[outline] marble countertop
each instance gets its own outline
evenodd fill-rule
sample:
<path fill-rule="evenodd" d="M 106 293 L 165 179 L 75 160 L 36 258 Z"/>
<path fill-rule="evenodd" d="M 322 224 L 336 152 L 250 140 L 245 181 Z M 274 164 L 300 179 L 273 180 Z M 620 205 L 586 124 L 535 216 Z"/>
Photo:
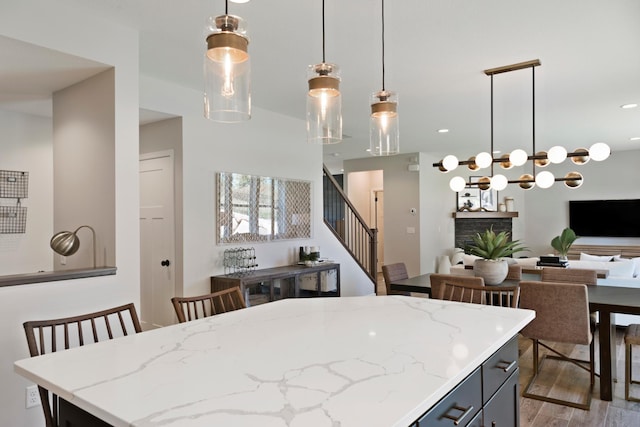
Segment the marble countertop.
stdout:
<path fill-rule="evenodd" d="M 15 362 L 14 368 L 17 373 L 55 392 L 72 403 L 116 426 L 220 426 L 313 427 L 408 426 L 534 318 L 532 311 L 399 296 L 286 299 L 208 318 Z"/>

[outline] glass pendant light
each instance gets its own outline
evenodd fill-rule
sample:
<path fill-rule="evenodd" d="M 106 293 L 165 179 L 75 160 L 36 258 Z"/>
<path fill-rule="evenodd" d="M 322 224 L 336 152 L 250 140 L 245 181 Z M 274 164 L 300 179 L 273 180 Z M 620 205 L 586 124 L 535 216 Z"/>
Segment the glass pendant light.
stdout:
<path fill-rule="evenodd" d="M 400 150 L 399 145 L 399 124 L 397 108 L 398 104 L 398 95 L 394 92 L 385 90 L 385 72 L 384 49 L 384 0 L 382 2 L 382 90 L 372 94 L 370 100 L 371 105 L 370 128 L 370 154 L 376 156 L 386 156 L 398 154 Z"/>
<path fill-rule="evenodd" d="M 322 34 L 323 52 L 322 63 L 309 66 L 307 75 L 308 79 L 307 112 L 307 139 L 309 143 L 334 144 L 342 141 L 342 109 L 341 94 L 339 89 L 340 79 L 339 67 L 335 64 L 325 62 L 325 39 L 324 0 L 322 0 Z"/>
<path fill-rule="evenodd" d="M 225 0 L 225 15 L 208 17 L 206 29 L 207 50 L 204 61 L 204 77 L 205 83 L 204 106 L 204 113 L 206 118 L 219 122 L 238 122 L 250 119 L 251 113 L 250 70 L 250 58 L 248 52 L 248 39 L 246 23 L 241 17 L 227 14 L 229 3 Z"/>

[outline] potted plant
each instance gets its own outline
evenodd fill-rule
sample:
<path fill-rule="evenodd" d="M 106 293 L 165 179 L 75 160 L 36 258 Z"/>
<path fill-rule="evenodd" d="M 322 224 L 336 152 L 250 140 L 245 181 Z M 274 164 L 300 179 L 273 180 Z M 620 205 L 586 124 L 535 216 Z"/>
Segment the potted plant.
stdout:
<path fill-rule="evenodd" d="M 560 235 L 554 237 L 551 242 L 551 246 L 557 251 L 560 256 L 562 260 L 566 260 L 570 248 L 575 241 L 578 237 L 575 233 L 571 228 L 567 227 L 562 231 Z"/>
<path fill-rule="evenodd" d="M 467 253 L 481 257 L 474 262 L 474 274 L 483 278 L 486 284 L 493 285 L 501 283 L 506 277 L 508 272 L 508 263 L 504 258 L 521 251 L 528 250 L 517 240 L 509 240 L 510 233 L 505 231 L 495 233 L 492 227 L 482 233 L 477 233 L 473 238 L 473 243 L 467 247 Z"/>

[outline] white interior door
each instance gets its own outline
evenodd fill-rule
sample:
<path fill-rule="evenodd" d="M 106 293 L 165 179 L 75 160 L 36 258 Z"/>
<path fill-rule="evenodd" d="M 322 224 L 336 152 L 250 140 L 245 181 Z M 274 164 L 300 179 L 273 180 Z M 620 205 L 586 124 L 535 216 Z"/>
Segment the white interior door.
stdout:
<path fill-rule="evenodd" d="M 141 321 L 145 330 L 174 324 L 177 320 L 170 300 L 175 294 L 175 260 L 173 152 L 169 151 L 140 155 L 140 203 L 141 257 Z"/>

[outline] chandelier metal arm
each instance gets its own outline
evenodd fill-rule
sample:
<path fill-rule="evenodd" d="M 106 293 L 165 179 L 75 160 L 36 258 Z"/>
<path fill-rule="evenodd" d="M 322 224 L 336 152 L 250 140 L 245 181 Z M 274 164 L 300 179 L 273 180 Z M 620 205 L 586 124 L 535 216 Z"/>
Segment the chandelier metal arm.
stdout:
<path fill-rule="evenodd" d="M 589 156 L 588 150 L 586 151 L 580 151 L 570 152 L 566 154 L 567 158 L 572 157 L 585 157 Z M 533 155 L 528 155 L 527 158 L 528 161 L 533 160 L 548 160 L 548 154 L 535 154 Z M 459 166 L 471 165 L 476 162 L 472 160 L 460 160 L 458 163 Z M 505 159 L 499 158 L 492 158 L 492 163 L 501 163 L 505 161 Z M 443 162 L 439 161 L 432 164 L 433 167 L 437 167 L 439 168 L 443 166 Z"/>

